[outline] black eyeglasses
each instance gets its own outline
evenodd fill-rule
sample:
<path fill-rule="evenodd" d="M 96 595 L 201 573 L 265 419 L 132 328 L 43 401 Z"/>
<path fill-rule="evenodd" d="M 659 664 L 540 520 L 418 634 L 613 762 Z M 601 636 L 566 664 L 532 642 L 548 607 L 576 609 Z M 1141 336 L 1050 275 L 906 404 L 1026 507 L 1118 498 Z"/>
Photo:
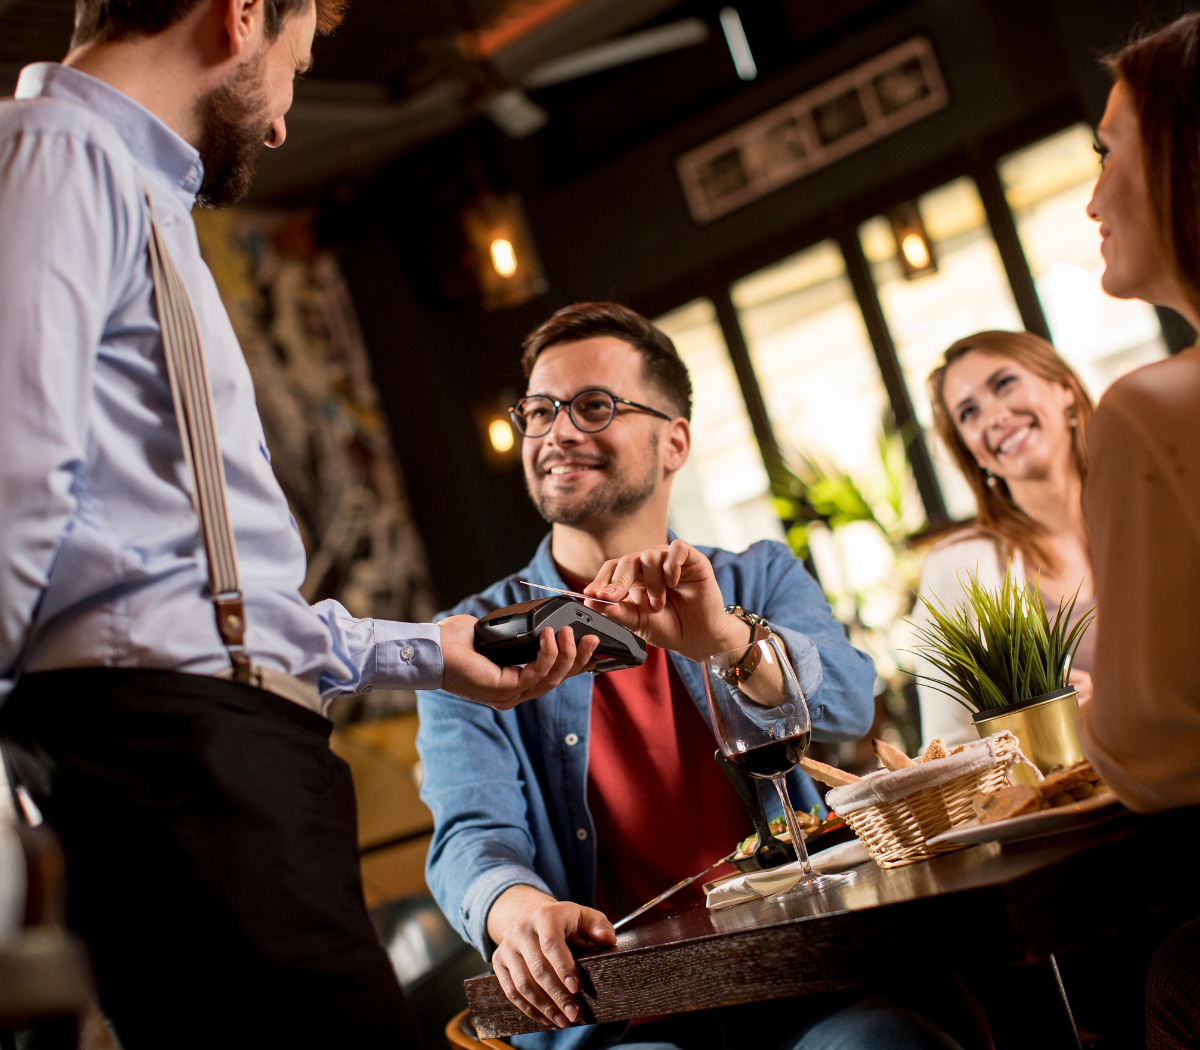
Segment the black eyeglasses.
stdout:
<path fill-rule="evenodd" d="M 580 392 L 566 402 L 543 395 L 534 395 L 523 398 L 508 410 L 515 428 L 524 436 L 535 438 L 549 434 L 560 409 L 565 407 L 574 426 L 582 432 L 594 433 L 604 430 L 613 421 L 618 403 L 669 421 L 673 417 L 652 408 L 612 394 L 602 389 L 589 389 Z"/>

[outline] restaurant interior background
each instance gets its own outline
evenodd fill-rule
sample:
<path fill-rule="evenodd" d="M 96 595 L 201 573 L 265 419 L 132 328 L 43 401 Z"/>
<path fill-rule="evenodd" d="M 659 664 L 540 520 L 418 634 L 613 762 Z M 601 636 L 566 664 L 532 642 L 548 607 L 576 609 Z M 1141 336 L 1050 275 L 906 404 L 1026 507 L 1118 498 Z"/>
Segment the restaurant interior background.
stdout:
<path fill-rule="evenodd" d="M 315 69 L 298 83 L 285 148 L 264 153 L 250 200 L 230 213 L 196 213 L 201 242 L 250 361 L 277 473 L 291 500 L 311 554 L 305 597 L 337 596 L 356 614 L 422 619 L 524 565 L 547 528 L 525 496 L 518 447 L 504 411 L 524 389 L 518 362 L 521 337 L 558 307 L 578 300 L 617 299 L 656 319 L 675 340 L 696 384 L 692 460 L 675 481 L 671 523 L 685 539 L 739 550 L 763 537 L 787 541 L 813 568 L 854 640 L 870 650 L 880 669 L 878 735 L 912 748 L 920 728 L 905 664 L 906 625 L 924 539 L 973 513 L 970 494 L 932 434 L 924 379 L 951 341 L 982 328 L 1025 328 L 1050 337 L 1096 398 L 1120 374 L 1189 344 L 1195 335 L 1177 315 L 1103 294 L 1097 229 L 1084 213 L 1099 166 L 1091 141 L 1110 83 L 1097 58 L 1197 4 L 1166 0 L 354 0 L 344 28 L 315 44 Z M 411 706 L 410 695 L 346 705 L 336 745 L 356 770 L 367 895 L 378 906 L 419 888 L 430 818 L 415 796 L 414 718 L 377 719 Z M 62 57 L 70 34 L 72 0 L 0 0 L 0 95 L 10 93 L 25 62 Z M 392 956 L 416 974 L 434 949 L 398 938 Z M 379 920 L 401 930 L 404 907 Z M 825 757 L 852 764 L 853 745 Z"/>

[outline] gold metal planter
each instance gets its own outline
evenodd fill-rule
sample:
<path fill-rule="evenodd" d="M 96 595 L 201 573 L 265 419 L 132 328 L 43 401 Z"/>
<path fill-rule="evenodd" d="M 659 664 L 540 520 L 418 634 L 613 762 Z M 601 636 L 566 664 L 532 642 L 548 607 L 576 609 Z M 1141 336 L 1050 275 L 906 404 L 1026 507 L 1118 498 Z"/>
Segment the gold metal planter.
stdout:
<path fill-rule="evenodd" d="M 1018 738 L 1022 752 L 1046 775 L 1056 766 L 1064 768 L 1084 759 L 1077 731 L 1078 694 L 1072 686 L 1002 708 L 981 712 L 972 717 L 981 739 L 1001 730 L 1009 730 Z"/>

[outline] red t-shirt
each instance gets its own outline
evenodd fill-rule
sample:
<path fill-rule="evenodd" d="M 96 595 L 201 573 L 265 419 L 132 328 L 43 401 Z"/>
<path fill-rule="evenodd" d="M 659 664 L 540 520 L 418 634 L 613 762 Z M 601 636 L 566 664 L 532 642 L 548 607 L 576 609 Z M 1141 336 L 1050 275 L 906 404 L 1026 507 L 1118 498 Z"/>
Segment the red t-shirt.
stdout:
<path fill-rule="evenodd" d="M 597 853 L 596 906 L 615 921 L 679 881 L 698 872 L 733 850 L 737 842 L 753 832 L 752 820 L 712 756 L 718 744 L 664 650 L 650 646 L 643 666 L 597 675 L 593 689 L 588 746 L 588 802 L 595 826 Z M 568 586 L 581 590 L 579 581 L 568 580 Z"/>

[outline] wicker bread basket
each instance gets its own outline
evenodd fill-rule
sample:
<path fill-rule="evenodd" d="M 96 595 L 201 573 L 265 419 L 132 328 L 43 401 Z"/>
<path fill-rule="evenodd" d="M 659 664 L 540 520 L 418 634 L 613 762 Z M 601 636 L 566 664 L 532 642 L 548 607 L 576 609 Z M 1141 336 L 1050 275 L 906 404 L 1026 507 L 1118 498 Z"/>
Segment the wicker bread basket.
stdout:
<path fill-rule="evenodd" d="M 882 769 L 865 777 L 857 784 L 831 790 L 826 801 L 847 822 L 866 846 L 878 865 L 886 868 L 906 865 L 966 847 L 962 844 L 947 843 L 929 847 L 927 839 L 974 818 L 972 799 L 976 792 L 992 792 L 1011 784 L 1010 773 L 1013 764 L 1031 765 L 1020 750 L 1016 736 L 1002 731 L 969 746 L 961 753 L 893 772 Z"/>

